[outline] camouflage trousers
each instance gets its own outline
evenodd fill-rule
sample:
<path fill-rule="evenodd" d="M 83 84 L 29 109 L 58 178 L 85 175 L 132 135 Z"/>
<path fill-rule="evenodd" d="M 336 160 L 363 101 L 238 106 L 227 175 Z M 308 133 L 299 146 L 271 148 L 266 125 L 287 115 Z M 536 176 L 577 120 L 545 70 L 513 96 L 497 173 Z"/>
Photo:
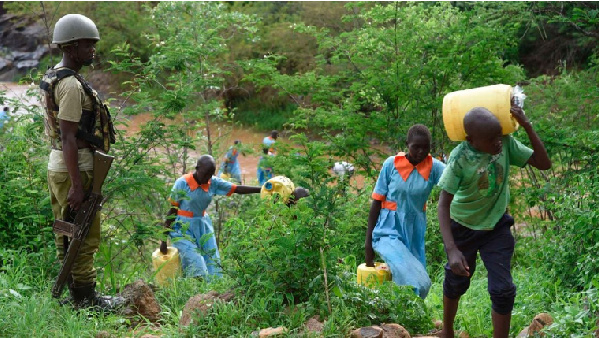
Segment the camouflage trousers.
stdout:
<path fill-rule="evenodd" d="M 98 250 L 100 241 L 100 212 L 97 212 L 93 220 L 92 225 L 85 240 L 80 248 L 79 253 L 74 262 L 71 272 L 72 278 L 75 286 L 81 286 L 88 285 L 95 282 L 96 278 L 96 271 L 94 267 L 94 258 L 95 254 Z M 60 172 L 48 171 L 48 183 L 51 200 L 53 214 L 55 219 L 66 220 L 68 209 L 67 197 L 71 184 L 68 172 Z M 61 264 L 64 258 L 64 244 L 62 235 L 55 235 L 55 243 L 57 251 L 57 256 Z M 83 186 L 86 190 L 92 185 L 93 171 L 81 171 L 80 173 Z"/>

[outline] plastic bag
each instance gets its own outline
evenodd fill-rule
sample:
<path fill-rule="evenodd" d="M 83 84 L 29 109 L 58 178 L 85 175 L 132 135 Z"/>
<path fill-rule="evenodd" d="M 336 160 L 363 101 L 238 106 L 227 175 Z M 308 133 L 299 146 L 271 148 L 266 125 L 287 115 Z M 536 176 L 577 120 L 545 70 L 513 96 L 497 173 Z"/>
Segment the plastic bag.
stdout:
<path fill-rule="evenodd" d="M 518 85 L 516 85 L 513 89 L 512 98 L 513 102 L 517 105 L 522 109 L 524 108 L 524 103 L 526 96 L 524 93 L 523 88 Z"/>

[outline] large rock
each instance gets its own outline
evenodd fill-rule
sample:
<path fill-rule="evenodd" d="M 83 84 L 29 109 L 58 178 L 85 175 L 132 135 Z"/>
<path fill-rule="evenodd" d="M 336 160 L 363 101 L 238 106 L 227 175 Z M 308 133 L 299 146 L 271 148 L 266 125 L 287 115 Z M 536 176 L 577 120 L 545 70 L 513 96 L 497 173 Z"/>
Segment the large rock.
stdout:
<path fill-rule="evenodd" d="M 306 322 L 304 326 L 307 333 L 320 333 L 322 332 L 324 328 L 324 324 L 323 323 L 319 321 L 319 316 L 317 315 L 311 318 Z"/>
<path fill-rule="evenodd" d="M 355 330 L 351 332 L 350 337 L 353 338 L 383 338 L 383 336 L 384 332 L 382 328 L 378 326 L 370 326 L 368 327 L 363 327 Z"/>
<path fill-rule="evenodd" d="M 258 334 L 259 338 L 265 338 L 280 335 L 287 333 L 287 328 L 286 328 L 282 326 L 276 328 L 270 327 L 265 329 L 261 329 L 259 333 Z"/>
<path fill-rule="evenodd" d="M 152 322 L 156 322 L 160 317 L 161 308 L 157 301 L 152 288 L 141 279 L 133 283 L 126 285 L 120 295 L 125 299 L 125 306 L 123 310 L 123 315 L 130 317 L 141 316 Z"/>
<path fill-rule="evenodd" d="M 24 74 L 29 70 L 33 68 L 38 67 L 41 59 L 50 52 L 49 42 L 52 32 L 48 32 L 40 20 L 23 19 L 11 14 L 2 14 L 0 17 L 0 80 L 5 81 L 11 81 L 18 73 Z"/>
<path fill-rule="evenodd" d="M 409 332 L 402 326 L 398 324 L 394 323 L 390 324 L 382 324 L 381 327 L 384 331 L 383 336 L 385 338 L 411 338 L 411 336 Z"/>
<path fill-rule="evenodd" d="M 544 327 L 553 323 L 552 317 L 547 313 L 540 313 L 534 317 L 529 327 L 525 328 L 519 333 L 517 337 L 520 338 L 530 337 L 537 336 L 541 337 L 545 335 L 541 331 Z"/>
<path fill-rule="evenodd" d="M 215 291 L 211 291 L 205 294 L 199 294 L 192 297 L 187 301 L 185 306 L 182 312 L 182 316 L 179 323 L 183 326 L 187 326 L 191 324 L 194 316 L 206 314 L 212 307 L 214 303 L 219 301 L 223 302 L 227 302 L 231 301 L 234 297 L 233 293 L 229 292 L 221 294 Z"/>

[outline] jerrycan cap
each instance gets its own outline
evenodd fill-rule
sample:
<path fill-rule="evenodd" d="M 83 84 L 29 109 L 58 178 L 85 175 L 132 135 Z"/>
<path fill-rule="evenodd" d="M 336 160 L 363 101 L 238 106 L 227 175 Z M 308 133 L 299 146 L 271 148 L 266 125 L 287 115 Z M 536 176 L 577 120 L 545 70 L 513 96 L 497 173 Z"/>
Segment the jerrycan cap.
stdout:
<path fill-rule="evenodd" d="M 273 184 L 270 182 L 266 182 L 264 186 L 266 188 L 264 189 L 271 190 L 273 189 Z"/>

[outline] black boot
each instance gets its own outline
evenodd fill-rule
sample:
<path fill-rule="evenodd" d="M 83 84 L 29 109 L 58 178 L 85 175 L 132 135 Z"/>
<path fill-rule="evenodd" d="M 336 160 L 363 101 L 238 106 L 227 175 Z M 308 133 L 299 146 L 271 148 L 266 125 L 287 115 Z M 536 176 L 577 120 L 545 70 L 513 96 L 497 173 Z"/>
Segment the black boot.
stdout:
<path fill-rule="evenodd" d="M 95 283 L 94 283 L 82 286 L 73 286 L 72 291 L 74 306 L 77 309 L 90 308 L 97 311 L 112 312 L 116 312 L 124 303 L 124 298 L 117 296 L 113 297 L 109 296 L 97 296 L 95 289 Z"/>
<path fill-rule="evenodd" d="M 59 305 L 63 306 L 66 305 L 70 304 L 74 304 L 74 295 L 72 283 L 68 285 L 69 292 L 69 296 L 59 301 Z"/>

